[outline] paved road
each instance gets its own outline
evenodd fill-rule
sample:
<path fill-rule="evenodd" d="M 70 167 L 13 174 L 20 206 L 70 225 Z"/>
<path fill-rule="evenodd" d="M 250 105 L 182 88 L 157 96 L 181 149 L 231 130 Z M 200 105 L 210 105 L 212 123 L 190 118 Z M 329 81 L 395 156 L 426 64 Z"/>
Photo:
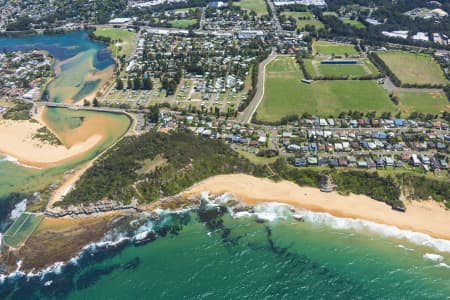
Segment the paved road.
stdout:
<path fill-rule="evenodd" d="M 264 94 L 265 72 L 266 65 L 272 61 L 277 55 L 274 48 L 271 53 L 265 60 L 260 63 L 258 71 L 258 80 L 256 89 L 257 89 L 255 95 L 249 104 L 244 111 L 240 113 L 237 117 L 237 121 L 240 123 L 250 123 L 255 112 L 263 98 Z"/>
<path fill-rule="evenodd" d="M 84 106 L 73 104 L 62 103 L 50 102 L 42 102 L 24 101 L 27 102 L 35 104 L 33 105 L 42 106 L 53 107 L 66 108 L 76 110 L 86 110 L 102 112 L 121 113 L 129 115 L 129 114 L 126 110 L 117 108 L 103 107 L 94 107 Z"/>
<path fill-rule="evenodd" d="M 277 14 L 275 5 L 274 5 L 272 0 L 266 0 L 272 12 L 272 17 L 275 22 L 275 25 L 278 32 L 281 32 L 282 30 L 282 28 L 279 21 Z"/>
<path fill-rule="evenodd" d="M 206 9 L 204 6 L 202 9 L 201 20 L 200 18 L 199 29 L 202 30 L 203 30 L 205 21 Z"/>

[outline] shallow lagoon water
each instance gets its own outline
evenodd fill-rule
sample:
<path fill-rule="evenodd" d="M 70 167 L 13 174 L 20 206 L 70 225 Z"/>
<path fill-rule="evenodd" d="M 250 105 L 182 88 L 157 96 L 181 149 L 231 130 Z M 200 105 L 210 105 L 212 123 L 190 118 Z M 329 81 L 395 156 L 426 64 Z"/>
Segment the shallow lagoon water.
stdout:
<path fill-rule="evenodd" d="M 114 66 L 114 62 L 104 44 L 90 41 L 86 32 L 73 32 L 57 35 L 41 35 L 12 38 L 0 38 L 0 50 L 27 50 L 42 49 L 48 51 L 56 60 L 57 77 L 49 84 L 47 91 L 49 101 L 56 102 L 63 102 L 69 100 L 79 100 L 96 89 L 102 80 L 96 77 L 106 75 Z M 81 111 L 77 114 L 88 116 L 87 121 L 99 116 L 98 121 L 97 133 L 103 136 L 102 142 L 83 158 L 79 158 L 67 164 L 55 168 L 44 170 L 37 170 L 23 167 L 4 158 L 0 158 L 0 197 L 12 192 L 25 191 L 35 191 L 53 182 L 66 170 L 74 167 L 78 164 L 91 158 L 104 149 L 124 133 L 128 127 L 130 122 L 127 117 L 121 115 Z M 45 111 L 43 118 L 50 123 L 48 124 L 56 133 L 60 133 L 66 146 L 73 145 L 78 137 L 84 137 L 94 132 L 91 121 L 90 129 L 83 133 L 83 129 L 76 131 L 77 135 L 71 136 L 75 131 L 66 130 L 75 119 L 67 117 L 72 113 L 68 110 L 52 108 Z M 68 121 L 68 125 L 61 123 Z"/>

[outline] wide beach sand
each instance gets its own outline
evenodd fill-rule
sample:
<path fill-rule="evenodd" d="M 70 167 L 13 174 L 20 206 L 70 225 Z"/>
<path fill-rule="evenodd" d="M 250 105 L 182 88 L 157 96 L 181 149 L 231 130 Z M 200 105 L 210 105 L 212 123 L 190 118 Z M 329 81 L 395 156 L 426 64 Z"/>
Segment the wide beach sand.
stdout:
<path fill-rule="evenodd" d="M 51 167 L 80 156 L 94 147 L 102 140 L 102 136 L 99 134 L 92 135 L 88 138 L 68 147 L 52 145 L 48 143 L 32 138 L 39 128 L 43 127 L 42 120 L 40 123 L 25 121 L 15 121 L 0 119 L 0 154 L 10 156 L 19 161 L 23 165 L 41 168 Z M 37 117 L 38 121 L 41 118 Z"/>
<path fill-rule="evenodd" d="M 197 196 L 201 193 L 207 191 L 211 194 L 222 194 L 227 192 L 233 194 L 236 198 L 249 205 L 267 202 L 285 203 L 297 208 L 305 209 L 317 212 L 327 212 L 337 217 L 341 217 L 366 220 L 382 224 L 394 226 L 403 229 L 424 233 L 436 238 L 450 240 L 450 212 L 438 203 L 433 201 L 413 201 L 405 203 L 408 210 L 404 213 L 392 210 L 390 206 L 363 195 L 355 195 L 343 196 L 336 192 L 324 193 L 318 189 L 309 187 L 301 187 L 292 182 L 282 181 L 277 183 L 268 179 L 263 179 L 241 174 L 223 175 L 210 178 L 195 185 L 188 190 L 182 193 L 183 198 Z"/>

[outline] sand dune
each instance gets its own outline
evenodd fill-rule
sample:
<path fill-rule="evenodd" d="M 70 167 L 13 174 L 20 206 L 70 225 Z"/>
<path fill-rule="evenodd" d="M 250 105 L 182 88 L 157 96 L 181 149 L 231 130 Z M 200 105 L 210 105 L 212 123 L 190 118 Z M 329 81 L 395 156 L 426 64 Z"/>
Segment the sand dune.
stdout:
<path fill-rule="evenodd" d="M 235 197 L 247 204 L 252 205 L 265 202 L 273 202 L 286 203 L 295 207 L 318 212 L 327 212 L 338 217 L 342 217 L 367 220 L 382 224 L 395 226 L 399 228 L 424 233 L 436 238 L 440 238 L 450 240 L 450 212 L 438 203 L 434 201 L 413 201 L 406 203 L 407 209 L 405 213 L 394 211 L 387 205 L 363 195 L 354 195 L 344 196 L 335 192 L 329 193 L 322 193 L 319 189 L 308 187 L 301 187 L 291 182 L 285 181 L 276 183 L 268 179 L 263 179 L 241 174 L 236 175 L 223 175 L 210 178 L 195 185 L 181 195 L 185 197 L 197 196 L 202 192 L 207 191 L 213 194 L 222 194 L 226 192 L 232 193 Z"/>

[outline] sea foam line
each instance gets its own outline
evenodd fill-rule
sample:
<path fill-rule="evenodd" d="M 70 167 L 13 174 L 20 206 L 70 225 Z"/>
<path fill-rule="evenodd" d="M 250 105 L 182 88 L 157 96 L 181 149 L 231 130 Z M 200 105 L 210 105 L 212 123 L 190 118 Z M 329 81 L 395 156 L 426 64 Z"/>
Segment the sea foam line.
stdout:
<path fill-rule="evenodd" d="M 438 238 L 434 238 L 427 234 L 408 230 L 401 229 L 397 227 L 389 225 L 381 224 L 361 219 L 357 219 L 338 217 L 332 215 L 328 213 L 307 211 L 309 210 L 296 209 L 287 204 L 275 202 L 257 204 L 253 206 L 254 212 L 243 211 L 235 212 L 231 209 L 230 213 L 232 217 L 238 218 L 241 217 L 256 217 L 270 222 L 278 220 L 284 220 L 291 216 L 302 217 L 304 221 L 309 223 L 326 226 L 340 230 L 353 230 L 359 232 L 369 231 L 388 238 L 405 239 L 419 246 L 426 246 L 437 250 L 441 252 L 445 252 L 450 253 L 450 241 Z M 212 203 L 220 204 L 226 202 L 224 199 L 231 197 L 227 193 L 211 199 L 207 193 L 202 193 L 202 198 Z"/>
<path fill-rule="evenodd" d="M 13 163 L 23 167 L 28 168 L 40 170 L 43 168 L 41 168 L 29 165 L 24 164 L 22 163 L 16 158 L 8 155 L 0 154 L 2 158 L 1 157 L 0 162 L 3 161 L 5 161 Z"/>

